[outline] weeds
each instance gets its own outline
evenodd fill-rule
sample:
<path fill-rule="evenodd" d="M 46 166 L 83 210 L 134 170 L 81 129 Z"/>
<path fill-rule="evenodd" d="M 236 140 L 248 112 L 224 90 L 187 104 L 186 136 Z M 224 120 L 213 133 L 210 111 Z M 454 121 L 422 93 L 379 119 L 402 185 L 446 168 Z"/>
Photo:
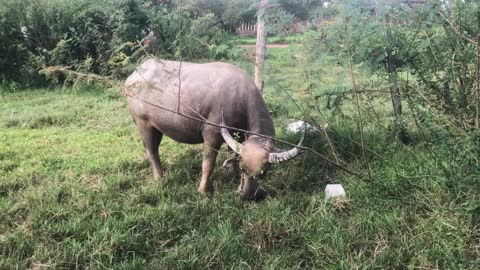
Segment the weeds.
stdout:
<path fill-rule="evenodd" d="M 0 110 L 0 268 L 140 268 L 155 269 L 228 268 L 330 268 L 341 269 L 364 268 L 449 268 L 476 269 L 480 257 L 478 215 L 479 168 L 478 163 L 478 133 L 451 137 L 448 133 L 434 132 L 423 136 L 412 134 L 413 142 L 407 146 L 391 140 L 387 129 L 380 129 L 374 121 L 365 125 L 365 144 L 375 181 L 368 182 L 334 170 L 308 154 L 284 166 L 274 166 L 262 185 L 273 194 L 262 203 L 240 203 L 235 192 L 239 179 L 221 170 L 220 165 L 228 155 L 221 151 L 213 177 L 216 193 L 211 199 L 196 192 L 201 172 L 201 147 L 178 144 L 167 138 L 163 140 L 159 151 L 168 173 L 161 183 L 154 181 L 139 138 L 123 99 L 113 91 L 76 90 L 33 90 L 3 94 Z M 351 141 L 359 140 L 354 127 L 355 119 L 347 108 L 353 108 L 347 99 L 339 113 L 326 110 L 325 116 L 335 131 L 329 133 L 339 153 L 351 167 L 360 168 L 360 147 Z M 274 113 L 279 138 L 289 138 L 283 128 L 290 117 L 288 105 L 281 103 L 273 88 L 267 88 L 266 99 Z M 325 183 L 343 183 L 349 200 L 340 204 L 324 200 L 323 193 Z M 328 152 L 330 148 L 323 136 L 313 133 L 307 137 L 306 144 L 320 151 Z M 373 98 L 381 119 L 389 118 L 384 100 Z M 270 86 L 275 77 L 269 76 Z M 270 64 L 276 59 L 273 53 Z"/>

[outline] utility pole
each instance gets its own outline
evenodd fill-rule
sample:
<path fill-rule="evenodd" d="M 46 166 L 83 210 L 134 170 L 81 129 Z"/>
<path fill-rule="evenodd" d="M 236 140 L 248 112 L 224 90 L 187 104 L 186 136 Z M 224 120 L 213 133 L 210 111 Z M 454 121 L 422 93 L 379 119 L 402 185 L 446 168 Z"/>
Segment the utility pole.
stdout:
<path fill-rule="evenodd" d="M 257 33 L 256 46 L 255 69 L 255 83 L 259 91 L 263 93 L 263 71 L 265 59 L 266 45 L 266 41 L 267 33 L 265 27 L 265 15 L 268 3 L 268 0 L 261 0 L 257 18 Z"/>

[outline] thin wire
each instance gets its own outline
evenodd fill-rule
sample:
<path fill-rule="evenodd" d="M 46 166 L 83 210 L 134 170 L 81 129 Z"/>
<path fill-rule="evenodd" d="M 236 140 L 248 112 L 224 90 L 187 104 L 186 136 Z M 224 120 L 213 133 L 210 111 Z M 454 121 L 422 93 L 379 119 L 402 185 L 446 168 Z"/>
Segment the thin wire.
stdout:
<path fill-rule="evenodd" d="M 124 95 L 140 101 L 152 106 L 156 107 L 169 112 L 174 113 L 189 119 L 202 122 L 205 124 L 213 126 L 220 128 L 224 128 L 245 133 L 250 134 L 268 139 L 285 144 L 298 148 L 302 150 L 308 151 L 321 158 L 330 164 L 354 176 L 363 177 L 360 173 L 354 172 L 333 161 L 329 160 L 328 158 L 311 148 L 294 144 L 283 140 L 277 139 L 273 137 L 250 131 L 225 125 L 212 122 L 202 116 L 199 118 L 182 113 L 148 101 L 133 95 L 125 90 Z M 191 110 L 195 113 L 200 116 L 199 113 L 189 106 L 183 103 L 181 104 L 185 106 Z"/>

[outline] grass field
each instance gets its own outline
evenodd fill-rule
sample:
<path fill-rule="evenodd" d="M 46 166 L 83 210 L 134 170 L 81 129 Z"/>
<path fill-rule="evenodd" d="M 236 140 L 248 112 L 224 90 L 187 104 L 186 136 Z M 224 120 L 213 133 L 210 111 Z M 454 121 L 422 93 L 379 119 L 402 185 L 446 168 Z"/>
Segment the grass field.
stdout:
<path fill-rule="evenodd" d="M 271 36 L 267 37 L 267 44 L 293 44 L 300 43 L 302 38 L 302 34 L 290 34 L 290 35 L 283 37 L 275 36 Z M 238 36 L 233 36 L 231 39 L 233 44 L 237 45 L 241 44 L 246 45 L 255 45 L 256 43 L 256 36 L 246 36 L 242 37 Z"/>
<path fill-rule="evenodd" d="M 258 203 L 241 203 L 235 191 L 239 179 L 218 167 L 229 154 L 221 152 L 213 178 L 216 192 L 212 199 L 197 193 L 201 168 L 201 147 L 178 144 L 167 138 L 161 144 L 161 158 L 169 172 L 162 182 L 154 181 L 149 165 L 144 156 L 140 140 L 122 97 L 117 89 L 80 89 L 31 89 L 9 93 L 4 91 L 0 97 L 0 269 L 207 269 L 309 269 L 478 269 L 480 265 L 479 193 L 480 189 L 480 172 L 478 160 L 478 136 L 473 139 L 462 136 L 452 138 L 440 132 L 422 137 L 412 130 L 412 143 L 406 146 L 393 139 L 387 129 L 372 123 L 365 125 L 366 144 L 369 148 L 368 156 L 375 178 L 371 180 L 355 177 L 334 169 L 321 160 L 308 153 L 292 162 L 273 167 L 263 185 L 273 195 Z M 325 111 L 333 127 L 330 136 L 350 169 L 361 170 L 360 148 L 349 140 L 359 140 L 353 110 L 346 103 L 342 113 Z M 298 137 L 284 132 L 285 124 L 290 115 L 285 113 L 275 87 L 267 87 L 265 97 L 274 114 L 279 136 L 296 143 Z M 267 85 L 292 87 L 296 83 L 282 81 L 292 70 L 273 55 L 268 60 L 278 66 L 267 66 Z M 328 182 L 343 183 L 349 199 L 344 203 L 325 201 L 323 191 Z M 329 146 L 322 134 L 309 134 L 305 144 L 323 152 L 328 152 Z M 325 84 L 346 79 L 339 69 L 330 69 L 338 78 L 324 78 Z M 390 116 L 387 107 L 379 105 L 381 119 L 387 122 Z M 388 98 L 377 102 L 385 105 Z"/>

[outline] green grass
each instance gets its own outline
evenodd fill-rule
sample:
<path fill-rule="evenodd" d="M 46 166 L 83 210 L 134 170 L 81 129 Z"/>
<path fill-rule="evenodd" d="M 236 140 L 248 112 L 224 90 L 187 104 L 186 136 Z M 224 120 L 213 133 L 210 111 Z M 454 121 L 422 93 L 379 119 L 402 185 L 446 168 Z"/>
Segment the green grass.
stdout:
<path fill-rule="evenodd" d="M 424 138 L 412 130 L 412 144 L 406 146 L 393 139 L 391 132 L 371 121 L 365 127 L 366 145 L 377 154 L 367 153 L 375 177 L 373 181 L 358 178 L 334 169 L 308 153 L 290 163 L 274 166 L 263 184 L 273 195 L 258 203 L 241 203 L 234 192 L 239 178 L 222 170 L 219 165 L 229 155 L 221 151 L 213 177 L 216 193 L 211 199 L 197 192 L 201 170 L 201 146 L 178 144 L 167 138 L 162 141 L 160 152 L 169 174 L 160 182 L 154 181 L 149 165 L 144 156 L 140 140 L 122 96 L 114 89 L 52 90 L 38 89 L 3 94 L 0 98 L 0 269 L 52 268 L 133 269 L 203 269 L 208 268 L 251 269 L 302 269 L 306 268 L 327 269 L 477 269 L 480 265 L 479 210 L 480 172 L 478 160 L 478 135 L 450 137 L 435 132 Z M 270 50 L 265 98 L 274 115 L 279 137 L 295 142 L 299 138 L 285 132 L 284 127 L 294 108 L 279 90 L 282 86 L 306 103 L 305 81 L 298 72 L 299 61 L 285 60 L 285 53 L 295 55 L 295 49 Z M 322 107 L 332 125 L 330 135 L 342 157 L 346 160 L 350 169 L 361 170 L 361 149 L 348 139 L 358 140 L 354 107 L 349 99 L 344 99 L 341 111 Z M 339 67 L 329 67 L 312 87 L 320 93 L 328 91 L 328 84 L 347 85 L 348 79 Z M 327 182 L 343 183 L 349 200 L 343 203 L 325 201 L 323 191 Z M 324 135 L 310 133 L 305 144 L 323 153 L 330 153 Z M 388 123 L 390 116 L 388 98 L 375 98 L 374 103 L 382 121 Z M 321 107 L 327 99 L 319 99 Z M 361 77 L 360 84 L 369 78 Z"/>
<path fill-rule="evenodd" d="M 289 35 L 284 37 L 278 36 L 271 36 L 267 37 L 267 44 L 295 44 L 300 43 L 302 39 L 302 35 L 300 34 L 291 34 Z M 242 37 L 238 36 L 234 36 L 233 38 L 232 36 L 232 43 L 236 45 L 252 45 L 256 44 L 256 36 L 248 36 Z"/>

